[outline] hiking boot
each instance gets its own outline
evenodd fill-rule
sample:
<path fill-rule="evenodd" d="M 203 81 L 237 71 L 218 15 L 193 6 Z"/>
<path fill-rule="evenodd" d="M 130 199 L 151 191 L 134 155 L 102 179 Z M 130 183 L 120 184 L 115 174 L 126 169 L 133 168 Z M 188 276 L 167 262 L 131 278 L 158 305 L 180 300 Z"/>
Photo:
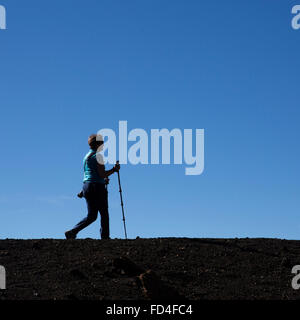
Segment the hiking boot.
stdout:
<path fill-rule="evenodd" d="M 66 231 L 65 234 L 66 239 L 76 239 L 76 234 L 74 232 L 70 231 Z"/>

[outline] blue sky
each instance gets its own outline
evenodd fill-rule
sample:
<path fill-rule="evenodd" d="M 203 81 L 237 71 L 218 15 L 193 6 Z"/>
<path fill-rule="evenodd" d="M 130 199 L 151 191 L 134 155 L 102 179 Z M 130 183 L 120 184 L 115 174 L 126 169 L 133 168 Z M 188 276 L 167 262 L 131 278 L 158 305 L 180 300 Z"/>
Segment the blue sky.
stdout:
<path fill-rule="evenodd" d="M 299 107 L 300 31 L 291 29 L 292 7 L 297 1 L 240 0 L 216 1 L 149 0 L 77 1 L 0 0 L 7 10 L 7 30 L 0 30 L 0 122 L 1 172 L 0 197 L 0 238 L 63 238 L 64 231 L 73 226 L 86 214 L 85 202 L 76 198 L 76 194 L 81 188 L 82 174 L 82 159 L 88 150 L 87 136 L 103 128 L 118 129 L 118 120 L 128 120 L 128 129 L 142 128 L 148 131 L 153 128 L 205 129 L 205 170 L 201 176 L 184 176 L 184 165 L 135 166 L 131 165 L 123 166 L 121 172 L 128 232 L 129 237 L 271 237 L 291 239 L 300 239 L 299 193 L 300 187 L 299 161 L 300 115 Z M 109 186 L 111 230 L 111 237 L 123 238 L 122 219 L 116 175 Z M 99 220 L 80 233 L 79 237 L 99 238 Z"/>

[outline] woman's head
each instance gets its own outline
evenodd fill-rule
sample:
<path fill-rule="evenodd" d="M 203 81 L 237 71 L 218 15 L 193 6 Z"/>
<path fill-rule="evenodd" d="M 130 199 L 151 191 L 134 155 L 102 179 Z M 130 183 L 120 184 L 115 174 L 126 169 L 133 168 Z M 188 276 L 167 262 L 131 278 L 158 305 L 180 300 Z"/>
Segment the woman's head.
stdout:
<path fill-rule="evenodd" d="M 91 134 L 93 135 L 90 135 L 88 139 L 88 143 L 91 149 L 97 151 L 98 148 L 104 143 L 103 138 L 101 135 Z"/>

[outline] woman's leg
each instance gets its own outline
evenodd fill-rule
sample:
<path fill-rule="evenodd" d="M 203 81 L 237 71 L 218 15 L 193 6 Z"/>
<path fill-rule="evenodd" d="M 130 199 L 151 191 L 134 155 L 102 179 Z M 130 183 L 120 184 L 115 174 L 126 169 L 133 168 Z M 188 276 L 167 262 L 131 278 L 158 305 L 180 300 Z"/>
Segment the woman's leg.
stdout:
<path fill-rule="evenodd" d="M 101 227 L 100 232 L 102 240 L 103 239 L 109 239 L 109 217 L 108 208 L 103 207 L 103 208 L 100 209 L 101 221 Z"/>
<path fill-rule="evenodd" d="M 98 214 L 98 205 L 96 190 L 94 190 L 95 186 L 92 184 L 87 183 L 86 185 L 85 183 L 83 190 L 84 196 L 86 200 L 88 212 L 87 216 L 76 225 L 70 232 L 76 235 L 79 232 L 95 221 L 96 221 Z"/>
<path fill-rule="evenodd" d="M 100 185 L 99 188 L 98 192 L 99 194 L 99 209 L 101 217 L 101 223 L 100 234 L 102 239 L 109 239 L 110 234 L 109 229 L 109 221 L 108 202 L 108 196 L 107 191 L 105 187 L 105 185 Z"/>
<path fill-rule="evenodd" d="M 87 204 L 88 212 L 87 216 L 78 223 L 71 231 L 75 234 L 76 234 L 88 226 L 95 221 L 96 221 L 98 213 L 98 209 L 93 202 L 94 201 L 86 200 Z"/>

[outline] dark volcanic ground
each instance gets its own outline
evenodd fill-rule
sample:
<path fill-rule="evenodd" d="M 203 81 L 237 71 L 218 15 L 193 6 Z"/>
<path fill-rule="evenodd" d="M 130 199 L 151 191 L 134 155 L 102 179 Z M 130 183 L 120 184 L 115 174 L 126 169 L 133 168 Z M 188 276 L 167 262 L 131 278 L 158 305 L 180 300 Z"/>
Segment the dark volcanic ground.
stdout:
<path fill-rule="evenodd" d="M 0 264 L 6 268 L 7 276 L 7 290 L 0 290 L 0 299 L 16 300 L 43 299 L 59 300 L 64 299 L 122 300 L 141 299 L 189 299 L 193 300 L 204 299 L 300 299 L 300 290 L 292 290 L 291 281 L 294 276 L 291 272 L 292 267 L 300 263 L 300 241 L 269 239 L 201 239 L 175 238 L 158 238 L 160 239 L 112 240 L 54 240 L 50 239 L 34 240 L 0 240 Z"/>

